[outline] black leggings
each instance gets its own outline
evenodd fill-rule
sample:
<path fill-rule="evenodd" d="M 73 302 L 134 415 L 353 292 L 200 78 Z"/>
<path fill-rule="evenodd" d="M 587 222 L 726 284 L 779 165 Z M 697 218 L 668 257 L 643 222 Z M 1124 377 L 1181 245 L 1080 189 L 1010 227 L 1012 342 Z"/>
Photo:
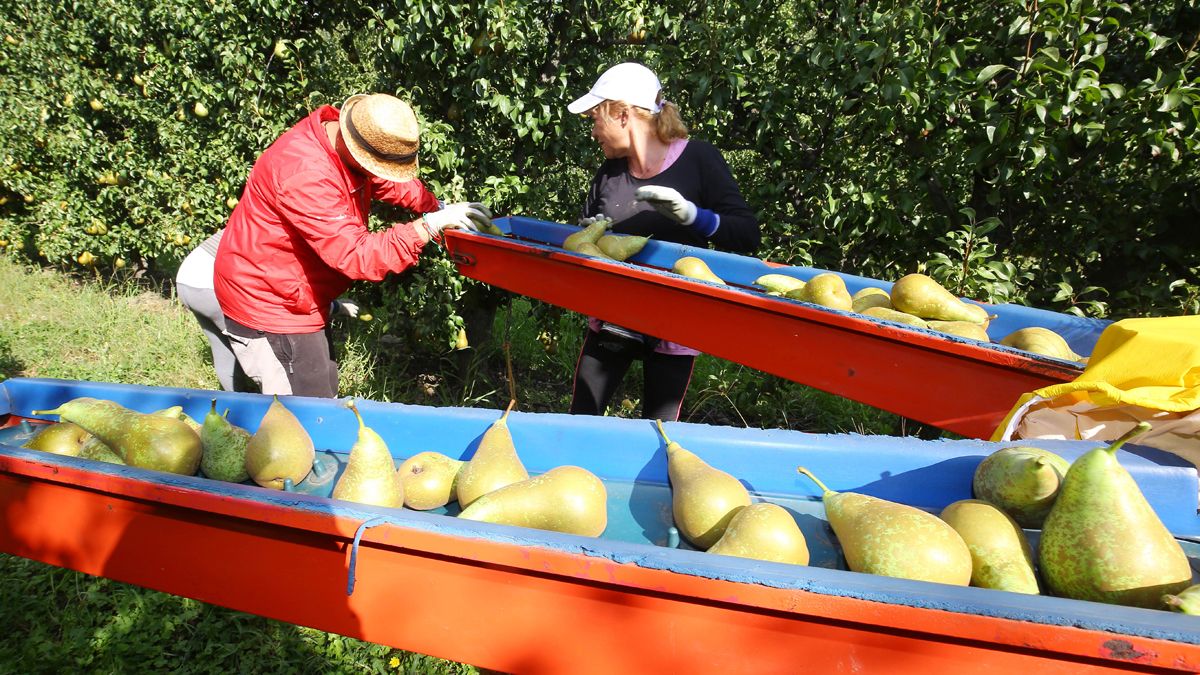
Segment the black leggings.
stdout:
<path fill-rule="evenodd" d="M 677 420 L 691 378 L 695 357 L 691 355 L 673 355 L 655 352 L 652 345 L 633 339 L 617 339 L 588 329 L 577 365 L 570 414 L 603 415 L 609 402 L 634 359 L 641 359 L 643 363 L 644 386 L 642 404 L 644 419 Z"/>

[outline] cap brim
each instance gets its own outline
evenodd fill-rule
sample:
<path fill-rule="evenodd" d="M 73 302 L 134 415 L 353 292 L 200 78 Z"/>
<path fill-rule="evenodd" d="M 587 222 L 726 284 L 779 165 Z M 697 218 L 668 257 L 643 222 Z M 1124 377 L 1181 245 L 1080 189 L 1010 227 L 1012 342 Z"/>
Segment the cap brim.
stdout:
<path fill-rule="evenodd" d="M 589 92 L 576 100 L 567 106 L 569 112 L 573 114 L 578 114 L 583 113 L 600 104 L 605 100 L 603 97 L 597 96 Z"/>

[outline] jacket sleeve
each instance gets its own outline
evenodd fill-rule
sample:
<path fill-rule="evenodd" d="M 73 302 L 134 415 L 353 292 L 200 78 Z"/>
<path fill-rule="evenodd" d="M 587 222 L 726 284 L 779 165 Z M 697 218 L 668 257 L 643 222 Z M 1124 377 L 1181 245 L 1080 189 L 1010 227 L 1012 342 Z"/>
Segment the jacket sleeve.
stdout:
<path fill-rule="evenodd" d="M 720 225 L 709 239 L 717 248 L 734 252 L 751 253 L 759 247 L 761 239 L 760 227 L 755 214 L 743 197 L 724 158 L 716 148 L 708 144 L 703 144 L 700 162 L 704 197 L 699 201 L 698 206 L 711 210 L 720 217 Z"/>
<path fill-rule="evenodd" d="M 403 207 L 420 214 L 439 210 L 440 206 L 438 199 L 420 180 L 415 179 L 401 183 L 389 181 L 372 176 L 369 179 L 373 198 L 393 205 Z"/>
<path fill-rule="evenodd" d="M 302 172 L 291 177 L 280 185 L 278 204 L 282 215 L 304 241 L 327 265 L 356 280 L 380 281 L 389 272 L 401 272 L 416 263 L 423 244 L 409 223 L 398 223 L 381 232 L 370 232 L 347 195 L 331 177 L 315 172 Z"/>

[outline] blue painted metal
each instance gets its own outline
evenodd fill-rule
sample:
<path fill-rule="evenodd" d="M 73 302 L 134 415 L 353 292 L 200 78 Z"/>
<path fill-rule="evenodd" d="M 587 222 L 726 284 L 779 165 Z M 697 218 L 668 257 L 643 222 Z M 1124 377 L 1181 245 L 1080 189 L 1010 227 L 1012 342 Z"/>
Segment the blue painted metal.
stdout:
<path fill-rule="evenodd" d="M 829 270 L 800 266 L 774 266 L 756 258 L 673 243 L 651 240 L 630 262 L 613 264 L 649 266 L 669 271 L 677 259 L 684 256 L 694 256 L 703 259 L 716 274 L 730 284 L 755 291 L 754 280 L 767 273 L 785 274 L 806 281 L 817 274 L 832 271 L 844 280 L 851 294 L 870 286 L 878 287 L 890 292 L 893 283 Z M 986 308 L 995 315 L 987 331 L 994 344 L 970 343 L 984 348 L 1030 356 L 1027 352 L 999 345 L 997 341 L 1016 330 L 1033 326 L 1048 328 L 1063 336 L 1075 352 L 1085 356 L 1091 353 L 1101 333 L 1111 322 L 1011 304 L 985 304 Z M 575 226 L 523 217 L 507 217 L 494 220 L 501 230 L 534 246 L 542 246 L 560 253 L 562 243 L 568 235 L 578 230 Z M 852 313 L 855 318 L 944 337 L 945 334 Z M 776 298 L 778 302 L 809 304 L 786 298 Z M 1038 360 L 1045 359 L 1061 363 L 1059 359 L 1034 355 Z M 836 310 L 821 308 L 826 311 L 840 313 Z"/>

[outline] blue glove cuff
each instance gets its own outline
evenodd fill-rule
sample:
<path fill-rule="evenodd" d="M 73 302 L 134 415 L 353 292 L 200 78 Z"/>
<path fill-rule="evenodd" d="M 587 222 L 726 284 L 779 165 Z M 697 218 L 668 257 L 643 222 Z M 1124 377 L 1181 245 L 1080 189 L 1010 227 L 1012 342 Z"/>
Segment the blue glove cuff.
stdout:
<path fill-rule="evenodd" d="M 719 216 L 711 210 L 697 207 L 696 216 L 694 222 L 689 226 L 696 232 L 706 238 L 711 237 L 715 233 L 719 226 Z"/>

